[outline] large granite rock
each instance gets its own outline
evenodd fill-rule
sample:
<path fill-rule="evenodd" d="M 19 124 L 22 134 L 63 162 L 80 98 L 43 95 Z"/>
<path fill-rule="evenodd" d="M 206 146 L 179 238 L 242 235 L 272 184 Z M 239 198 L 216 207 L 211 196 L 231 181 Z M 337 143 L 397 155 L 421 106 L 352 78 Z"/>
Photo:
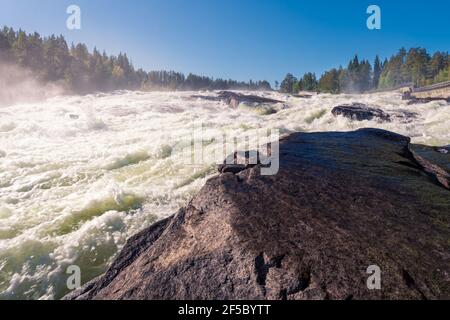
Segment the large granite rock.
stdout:
<path fill-rule="evenodd" d="M 106 273 L 70 295 L 66 299 L 439 299 L 450 298 L 450 192 L 445 185 L 449 169 L 427 161 L 427 154 L 432 151 L 419 146 L 414 150 L 406 137 L 377 129 L 365 129 L 347 133 L 328 133 L 294 134 L 283 140 L 280 147 L 280 172 L 274 176 L 260 176 L 260 165 L 242 166 L 241 170 L 227 171 L 209 180 L 195 198 L 175 215 L 156 224 L 132 238 Z M 369 290 L 366 283 L 368 277 L 367 268 L 376 264 L 381 270 L 381 290 Z M 450 155 L 435 151 L 442 164 L 450 163 Z"/>

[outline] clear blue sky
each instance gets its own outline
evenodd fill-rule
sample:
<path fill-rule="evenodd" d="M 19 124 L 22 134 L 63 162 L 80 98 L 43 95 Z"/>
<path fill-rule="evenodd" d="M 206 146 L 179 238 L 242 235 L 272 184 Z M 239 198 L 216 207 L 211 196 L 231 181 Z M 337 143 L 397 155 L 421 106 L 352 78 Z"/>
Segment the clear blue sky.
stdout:
<path fill-rule="evenodd" d="M 413 1 L 409 0 L 343 0 L 337 1 L 289 0 L 71 0 L 0 0 L 0 24 L 24 29 L 29 32 L 37 31 L 42 35 L 63 34 L 69 42 L 85 42 L 91 50 L 95 46 L 112 54 L 126 52 L 136 66 L 149 70 L 166 69 L 240 80 L 254 79 L 281 80 L 288 71 L 298 76 L 307 71 L 320 73 L 329 68 L 346 64 L 355 53 L 372 60 L 377 53 L 387 58 L 401 47 L 423 46 L 430 51 L 439 50 L 450 51 L 450 29 L 449 24 L 450 0 Z M 66 7 L 71 4 L 80 5 L 82 12 L 82 29 L 78 31 L 66 30 Z M 378 4 L 382 10 L 382 31 L 369 31 L 366 26 L 367 15 L 366 10 L 370 4 Z"/>

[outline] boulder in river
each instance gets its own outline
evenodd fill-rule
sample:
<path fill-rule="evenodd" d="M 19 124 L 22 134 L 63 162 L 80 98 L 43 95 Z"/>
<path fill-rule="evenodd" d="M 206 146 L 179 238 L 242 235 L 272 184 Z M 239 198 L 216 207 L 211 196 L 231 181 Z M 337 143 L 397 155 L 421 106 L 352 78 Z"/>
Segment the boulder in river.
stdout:
<path fill-rule="evenodd" d="M 246 95 L 241 93 L 230 91 L 220 91 L 217 96 L 213 96 L 195 95 L 191 97 L 196 98 L 212 101 L 221 101 L 227 104 L 233 108 L 236 108 L 242 103 L 249 105 L 274 104 L 280 103 L 284 103 L 281 101 L 265 97 L 254 95 Z"/>
<path fill-rule="evenodd" d="M 427 98 L 417 98 L 411 97 L 409 98 L 404 100 L 408 100 L 407 105 L 424 104 L 436 101 L 445 101 L 450 103 L 450 98 L 439 98 L 441 97 L 435 98 L 431 98 L 433 97 Z"/>
<path fill-rule="evenodd" d="M 343 116 L 350 119 L 360 121 L 377 119 L 378 120 L 387 121 L 391 121 L 390 115 L 386 113 L 382 110 L 377 108 L 373 108 L 361 103 L 354 103 L 352 104 L 347 104 L 338 106 L 332 109 L 332 114 L 335 116 Z"/>
<path fill-rule="evenodd" d="M 261 176 L 259 164 L 242 166 L 231 171 L 220 167 L 222 173 L 210 179 L 189 204 L 167 219 L 162 220 L 131 238 L 105 274 L 69 295 L 65 299 L 345 299 L 450 299 L 450 191 L 444 183 L 450 169 L 432 162 L 427 152 L 434 152 L 441 164 L 450 163 L 450 155 L 411 145 L 409 138 L 391 132 L 375 129 L 364 129 L 352 132 L 300 133 L 292 134 L 280 142 L 280 169 L 277 175 Z M 367 285 L 371 270 L 380 270 L 381 289 L 374 289 Z"/>
<path fill-rule="evenodd" d="M 310 99 L 314 96 L 313 95 L 312 93 L 299 93 L 297 94 L 293 94 L 292 96 L 296 98 L 309 99 Z"/>

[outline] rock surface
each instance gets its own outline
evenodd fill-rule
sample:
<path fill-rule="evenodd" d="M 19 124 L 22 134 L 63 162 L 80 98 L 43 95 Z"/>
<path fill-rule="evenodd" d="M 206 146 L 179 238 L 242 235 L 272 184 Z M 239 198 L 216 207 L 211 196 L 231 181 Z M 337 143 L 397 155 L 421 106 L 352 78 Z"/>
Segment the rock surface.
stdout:
<path fill-rule="evenodd" d="M 450 298 L 450 192 L 436 175 L 448 174 L 448 168 L 417 161 L 417 156 L 426 161 L 428 150 L 413 149 L 408 138 L 390 132 L 374 129 L 366 129 L 347 133 L 297 133 L 282 140 L 280 146 L 280 172 L 274 176 L 259 175 L 260 165 L 244 166 L 232 172 L 226 171 L 211 179 L 187 206 L 171 217 L 161 221 L 130 239 L 108 271 L 79 290 L 68 295 L 65 299 L 439 299 Z M 381 268 L 381 290 L 368 290 L 366 283 L 368 277 L 367 270 L 372 264 Z M 434 151 L 444 163 L 450 163 L 450 155 Z"/>

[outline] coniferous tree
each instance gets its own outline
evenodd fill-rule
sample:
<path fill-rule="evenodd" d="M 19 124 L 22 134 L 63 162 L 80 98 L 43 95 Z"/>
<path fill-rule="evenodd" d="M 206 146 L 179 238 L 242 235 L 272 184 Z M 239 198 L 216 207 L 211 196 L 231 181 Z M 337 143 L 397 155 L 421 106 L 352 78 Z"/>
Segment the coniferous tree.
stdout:
<path fill-rule="evenodd" d="M 437 76 L 436 75 L 435 82 L 441 82 L 450 81 L 450 65 L 445 69 L 441 70 Z"/>
<path fill-rule="evenodd" d="M 320 92 L 327 93 L 339 93 L 340 91 L 340 74 L 339 70 L 335 69 L 332 69 L 332 70 L 325 72 L 322 76 L 319 81 L 318 88 Z"/>
<path fill-rule="evenodd" d="M 285 78 L 282 82 L 280 86 L 280 92 L 285 93 L 293 93 L 294 91 L 294 86 L 298 81 L 292 74 L 288 73 Z"/>
<path fill-rule="evenodd" d="M 2 32 L 0 32 L 0 59 L 6 61 L 11 59 L 11 46 L 7 36 Z"/>
<path fill-rule="evenodd" d="M 309 73 L 305 73 L 303 77 L 299 82 L 301 84 L 300 86 L 300 90 L 309 91 L 317 91 L 318 86 L 318 82 L 314 73 L 308 72 Z"/>
<path fill-rule="evenodd" d="M 125 53 L 121 53 L 117 56 L 108 56 L 105 52 L 101 54 L 96 47 L 91 54 L 85 44 L 72 44 L 69 48 L 65 40 L 62 36 L 57 37 L 53 35 L 45 38 L 41 37 L 38 33 L 28 34 L 21 30 L 16 32 L 11 28 L 4 27 L 0 32 L 0 62 L 14 63 L 30 70 L 39 79 L 45 82 L 56 82 L 63 83 L 68 90 L 77 93 L 86 93 L 98 91 L 106 91 L 119 89 L 168 90 L 204 90 L 227 89 L 271 90 L 270 84 L 266 81 L 258 81 L 240 82 L 233 80 L 214 79 L 207 77 L 190 74 L 187 78 L 181 73 L 171 71 L 154 71 L 148 73 L 141 69 L 135 70 L 134 66 Z"/>
<path fill-rule="evenodd" d="M 449 80 L 448 76 L 449 72 L 448 69 L 450 65 L 449 54 L 445 52 L 437 52 L 430 56 L 424 48 L 413 48 L 408 51 L 402 47 L 397 54 L 393 55 L 390 59 L 386 59 L 382 62 L 378 55 L 375 59 L 373 70 L 371 64 L 366 60 L 360 60 L 357 55 L 351 60 L 346 68 L 333 69 L 325 72 L 321 77 L 318 83 L 318 91 L 336 93 L 345 92 L 352 93 L 365 92 L 375 89 L 393 89 L 402 86 L 414 84 L 416 86 L 421 86 Z M 298 83 L 302 89 L 305 85 L 305 79 L 303 78 Z"/>
<path fill-rule="evenodd" d="M 374 62 L 373 77 L 372 88 L 377 89 L 379 84 L 380 78 L 382 71 L 382 64 L 378 55 L 377 55 Z"/>
<path fill-rule="evenodd" d="M 437 77 L 441 71 L 442 70 L 446 70 L 448 67 L 448 57 L 449 57 L 448 53 L 441 52 L 437 52 L 435 53 L 434 53 L 429 63 L 427 73 L 427 79 L 428 83 L 430 83 L 437 79 Z"/>

